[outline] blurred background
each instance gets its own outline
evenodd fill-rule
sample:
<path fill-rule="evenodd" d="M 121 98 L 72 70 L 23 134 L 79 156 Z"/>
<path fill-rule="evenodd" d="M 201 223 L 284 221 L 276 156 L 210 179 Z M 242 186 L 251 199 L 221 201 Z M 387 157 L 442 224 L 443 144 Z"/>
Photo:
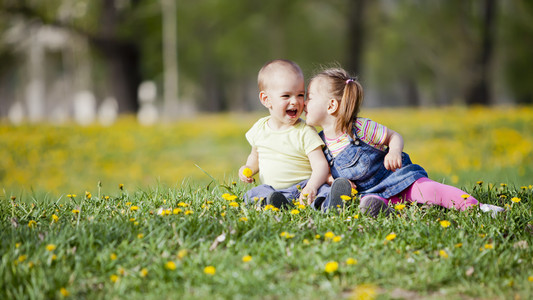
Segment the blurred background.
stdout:
<path fill-rule="evenodd" d="M 59 123 L 74 120 L 83 125 L 96 121 L 111 124 L 119 113 L 138 114 L 141 122 L 150 123 L 164 119 L 171 120 L 198 112 L 249 111 L 258 108 L 256 80 L 257 71 L 266 61 L 277 58 L 286 58 L 298 62 L 308 77 L 323 66 L 337 63 L 359 77 L 366 91 L 366 106 L 415 106 L 529 104 L 533 102 L 533 89 L 530 83 L 533 76 L 533 1 L 525 0 L 380 0 L 376 1 L 364 0 L 268 0 L 200 0 L 194 1 L 154 0 L 0 0 L 0 117 L 13 123 L 51 121 Z"/>
<path fill-rule="evenodd" d="M 0 187 L 5 197 L 27 191 L 56 194 L 81 193 L 102 187 L 116 191 L 119 184 L 138 187 L 192 183 L 210 184 L 212 179 L 231 183 L 250 150 L 243 135 L 256 120 L 268 112 L 258 102 L 256 76 L 264 62 L 278 58 L 292 59 L 299 64 L 308 78 L 325 66 L 341 65 L 359 78 L 365 89 L 365 107 L 361 114 L 402 133 L 406 142 L 405 151 L 428 171 L 432 179 L 454 185 L 470 187 L 480 181 L 511 184 L 531 190 L 533 171 L 533 1 L 527 0 L 266 0 L 0 0 Z"/>

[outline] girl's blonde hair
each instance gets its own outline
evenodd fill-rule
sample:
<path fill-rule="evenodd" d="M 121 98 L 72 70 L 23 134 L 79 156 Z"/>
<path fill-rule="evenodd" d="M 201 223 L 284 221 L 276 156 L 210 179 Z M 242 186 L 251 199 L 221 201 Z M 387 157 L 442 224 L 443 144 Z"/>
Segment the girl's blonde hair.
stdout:
<path fill-rule="evenodd" d="M 312 80 L 319 78 L 325 79 L 328 84 L 328 92 L 331 97 L 339 101 L 339 108 L 336 117 L 336 131 L 345 132 L 354 138 L 352 127 L 356 119 L 364 98 L 363 88 L 359 82 L 348 74 L 348 72 L 341 68 L 331 68 L 323 71 L 314 76 Z"/>

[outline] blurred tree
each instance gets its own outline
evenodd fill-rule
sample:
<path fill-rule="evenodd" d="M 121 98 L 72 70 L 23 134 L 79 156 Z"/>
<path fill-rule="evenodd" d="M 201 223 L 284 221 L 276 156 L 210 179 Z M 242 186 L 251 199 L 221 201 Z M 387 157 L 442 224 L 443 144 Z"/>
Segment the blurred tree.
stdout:
<path fill-rule="evenodd" d="M 346 67 L 347 70 L 354 74 L 361 74 L 363 70 L 362 63 L 365 40 L 365 21 L 368 17 L 366 9 L 367 4 L 365 0 L 353 0 L 348 2 L 348 6 L 347 10 L 349 14 L 347 18 L 347 27 L 348 34 L 347 38 L 348 42 L 348 55 Z"/>

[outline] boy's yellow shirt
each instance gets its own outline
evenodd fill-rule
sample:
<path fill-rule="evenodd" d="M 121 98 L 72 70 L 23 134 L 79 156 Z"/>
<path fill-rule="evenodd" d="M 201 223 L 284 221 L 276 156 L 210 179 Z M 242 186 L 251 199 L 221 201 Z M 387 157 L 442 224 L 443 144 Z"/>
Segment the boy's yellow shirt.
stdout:
<path fill-rule="evenodd" d="M 270 116 L 259 119 L 246 134 L 246 137 L 251 146 L 257 148 L 259 165 L 259 178 L 262 183 L 270 185 L 276 189 L 280 189 L 287 188 L 302 181 L 310 178 L 312 171 L 310 163 L 307 155 L 316 148 L 325 145 L 313 127 L 306 125 L 305 121 L 300 119 L 298 123 L 288 129 L 277 131 L 270 128 L 267 122 Z"/>

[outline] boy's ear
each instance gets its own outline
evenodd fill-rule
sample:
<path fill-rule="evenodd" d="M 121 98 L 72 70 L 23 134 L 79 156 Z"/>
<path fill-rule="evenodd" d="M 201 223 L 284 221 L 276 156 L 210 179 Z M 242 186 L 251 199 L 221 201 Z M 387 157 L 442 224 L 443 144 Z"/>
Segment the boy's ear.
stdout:
<path fill-rule="evenodd" d="M 260 101 L 265 107 L 269 109 L 271 108 L 271 104 L 269 100 L 268 96 L 265 91 L 260 91 L 259 96 Z"/>
<path fill-rule="evenodd" d="M 331 115 L 335 114 L 339 108 L 339 102 L 335 99 L 330 99 L 328 102 L 327 112 Z"/>

